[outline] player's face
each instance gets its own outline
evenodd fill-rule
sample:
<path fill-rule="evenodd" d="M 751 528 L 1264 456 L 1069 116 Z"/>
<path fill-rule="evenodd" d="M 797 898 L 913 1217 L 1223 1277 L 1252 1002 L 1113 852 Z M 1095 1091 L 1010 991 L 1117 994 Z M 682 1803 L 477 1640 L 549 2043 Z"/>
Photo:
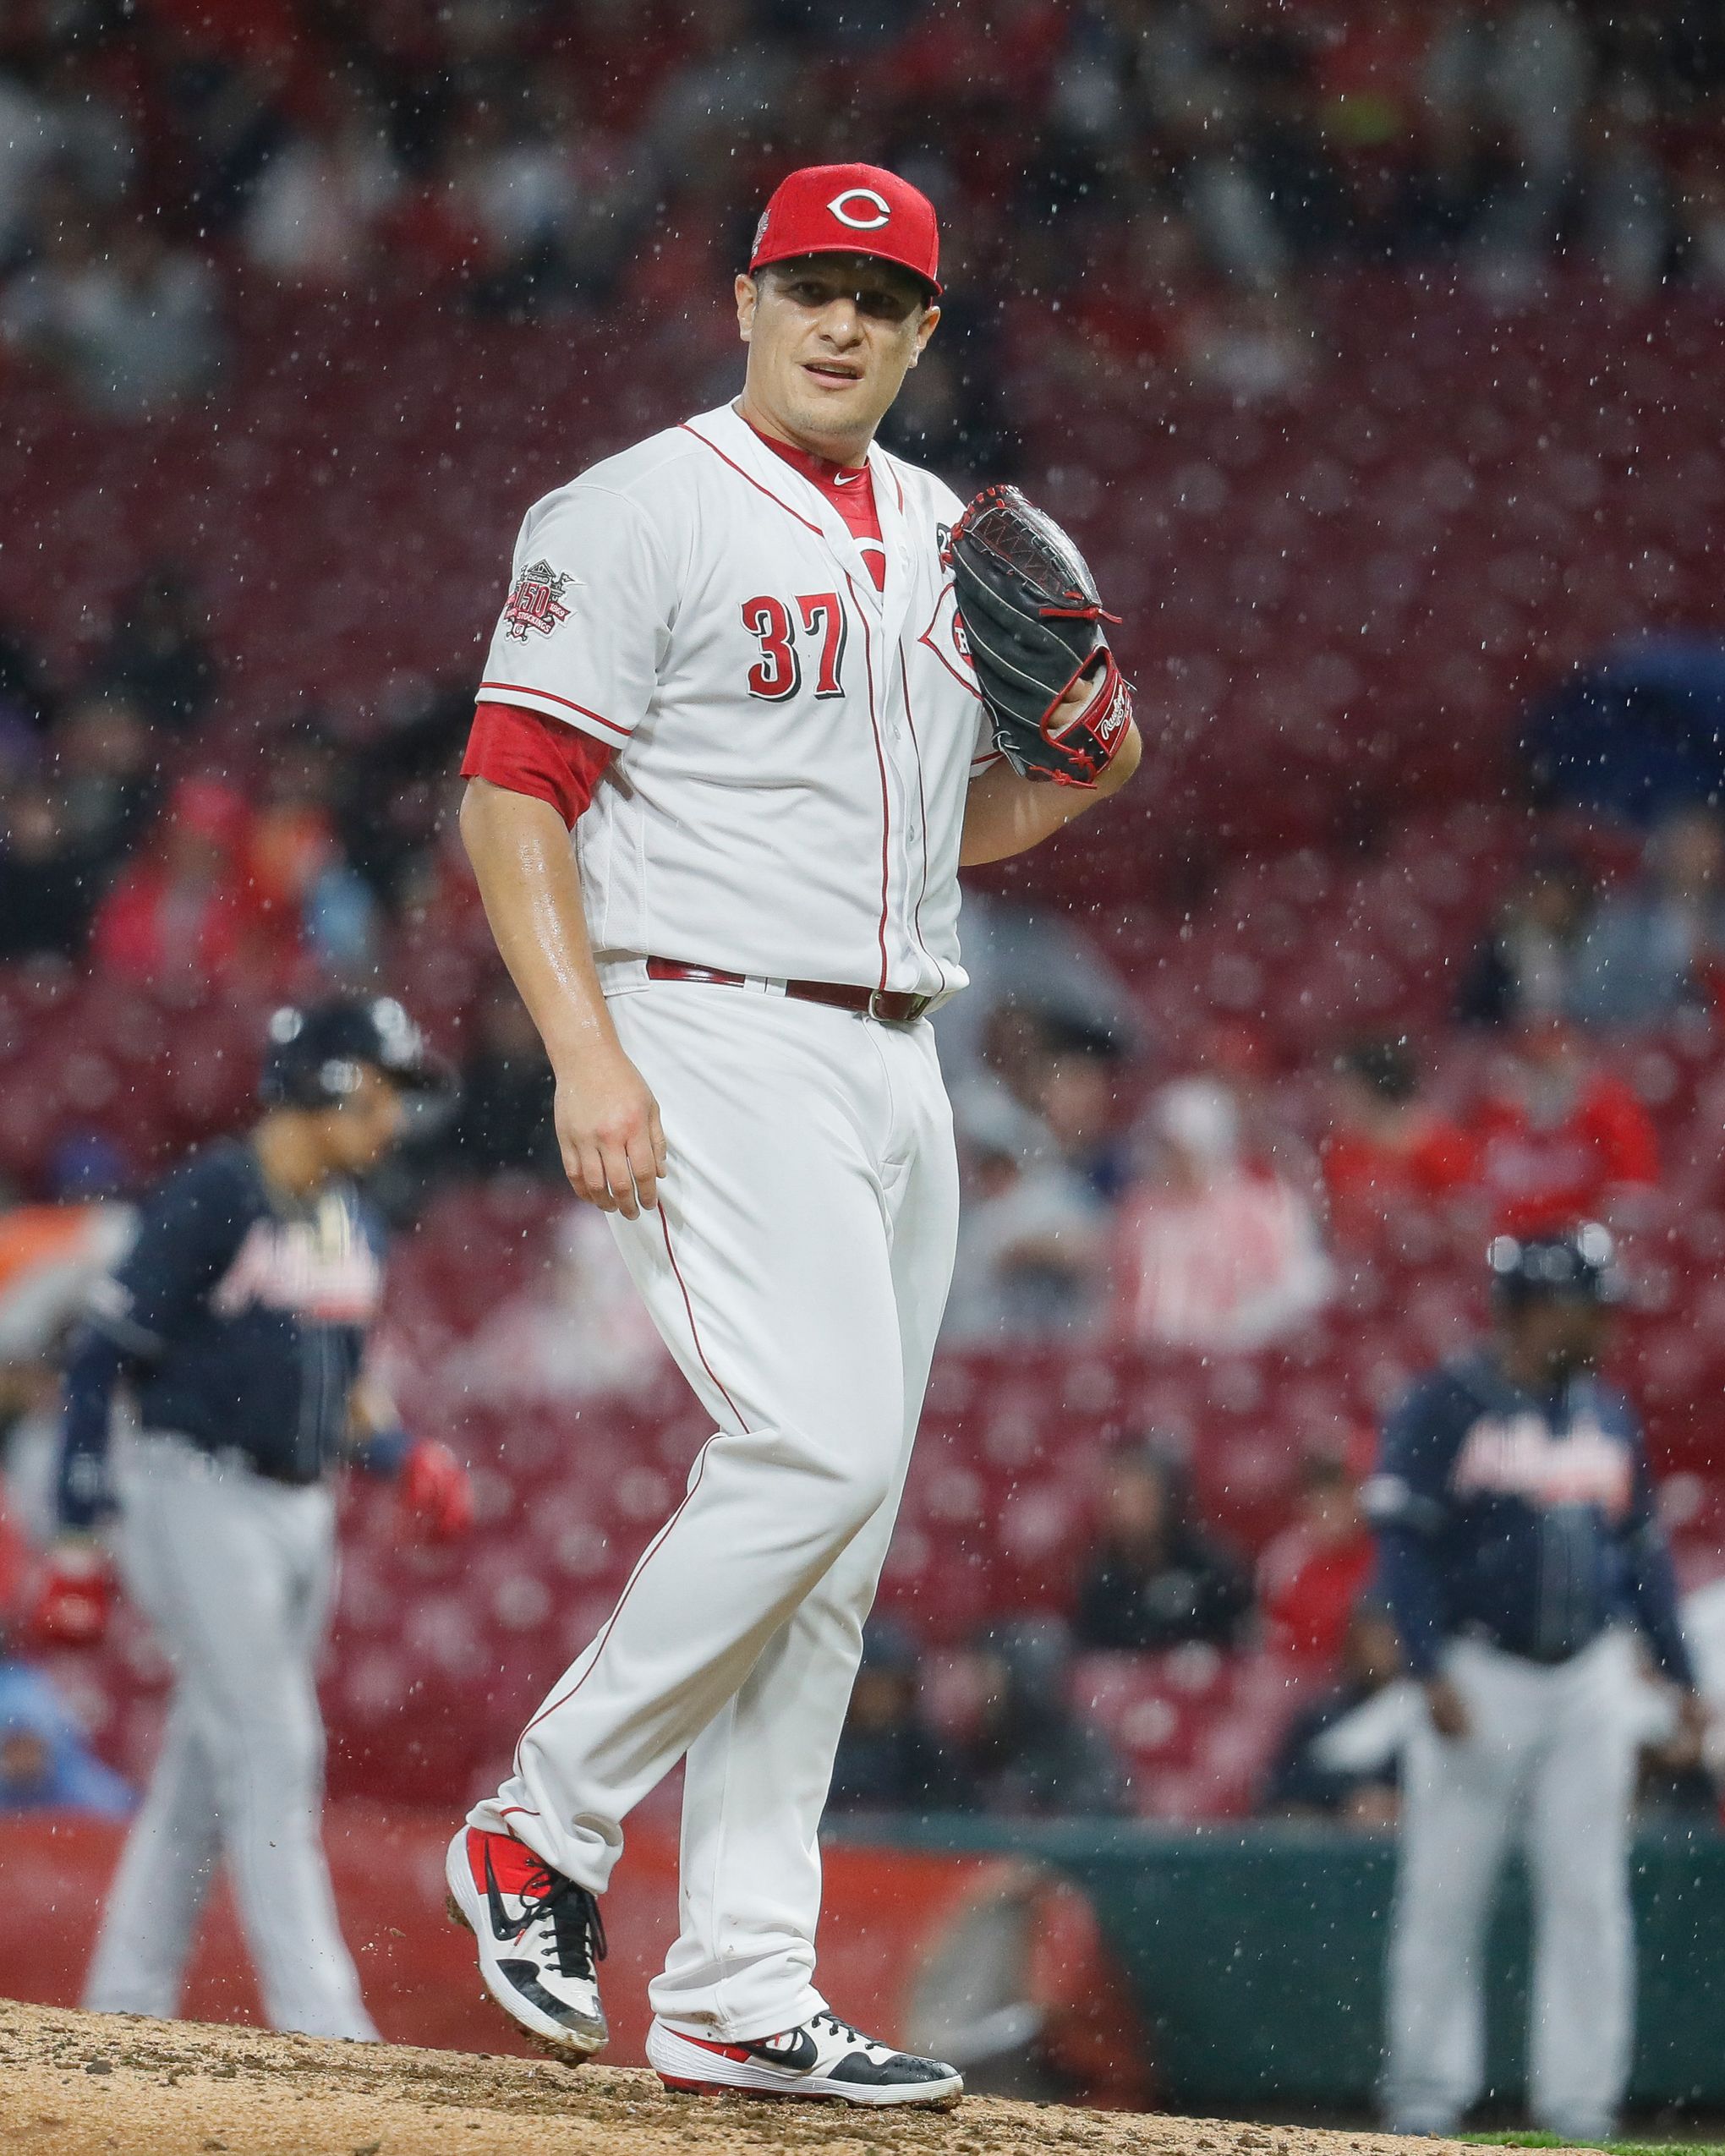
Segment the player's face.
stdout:
<path fill-rule="evenodd" d="M 860 457 L 937 324 L 939 309 L 926 301 L 920 281 L 891 265 L 859 256 L 819 255 L 764 269 L 753 277 L 738 276 L 736 286 L 740 333 L 749 347 L 745 398 L 758 417 L 812 452 L 843 462 Z"/>
<path fill-rule="evenodd" d="M 1522 1337 L 1533 1358 L 1557 1377 L 1596 1368 L 1605 1354 L 1609 1341 L 1610 1314 L 1607 1309 L 1580 1296 L 1552 1295 L 1530 1305 L 1520 1317 Z"/>
<path fill-rule="evenodd" d="M 351 1175 L 363 1174 L 375 1166 L 400 1135 L 405 1114 L 397 1086 L 371 1064 L 361 1064 L 359 1086 L 338 1107 L 329 1110 L 324 1117 L 330 1163 L 334 1170 Z"/>

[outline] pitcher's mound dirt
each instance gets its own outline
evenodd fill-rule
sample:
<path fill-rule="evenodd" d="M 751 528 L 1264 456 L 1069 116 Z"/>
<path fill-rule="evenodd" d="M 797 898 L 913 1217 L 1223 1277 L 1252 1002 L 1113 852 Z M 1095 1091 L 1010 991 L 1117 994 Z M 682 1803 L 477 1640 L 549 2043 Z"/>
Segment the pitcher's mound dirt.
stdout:
<path fill-rule="evenodd" d="M 824 2104 L 671 2097 L 648 2072 L 592 2066 L 579 2071 L 512 2058 L 314 2040 L 238 2027 L 104 2016 L 0 2001 L 0 2148 L 14 2156 L 743 2156 L 753 2151 L 823 2152 L 823 2156 L 879 2156 L 879 2151 L 941 2151 L 943 2156 L 1114 2156 L 1124 2150 L 1199 2156 L 1408 2156 L 1408 2145 L 1377 2137 L 968 2099 L 952 2114 L 864 2113 Z M 1455 2144 L 1425 2142 L 1422 2156 L 1460 2156 Z"/>

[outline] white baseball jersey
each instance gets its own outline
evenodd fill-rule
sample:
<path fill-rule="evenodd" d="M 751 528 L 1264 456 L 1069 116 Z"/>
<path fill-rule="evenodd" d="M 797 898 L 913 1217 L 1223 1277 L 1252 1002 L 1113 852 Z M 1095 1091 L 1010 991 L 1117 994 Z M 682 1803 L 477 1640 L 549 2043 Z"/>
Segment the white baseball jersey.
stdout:
<path fill-rule="evenodd" d="M 805 978 L 943 996 L 965 985 L 957 938 L 959 845 L 969 778 L 992 760 L 992 734 L 975 684 L 939 544 L 962 505 L 938 479 L 874 447 L 868 452 L 886 561 L 884 591 L 877 591 L 859 547 L 830 504 L 726 405 L 668 430 L 599 464 L 528 511 L 515 551 L 511 593 L 490 650 L 480 698 L 521 705 L 578 728 L 619 751 L 574 830 L 591 938 L 606 988 L 625 986 L 649 955 L 769 978 Z"/>

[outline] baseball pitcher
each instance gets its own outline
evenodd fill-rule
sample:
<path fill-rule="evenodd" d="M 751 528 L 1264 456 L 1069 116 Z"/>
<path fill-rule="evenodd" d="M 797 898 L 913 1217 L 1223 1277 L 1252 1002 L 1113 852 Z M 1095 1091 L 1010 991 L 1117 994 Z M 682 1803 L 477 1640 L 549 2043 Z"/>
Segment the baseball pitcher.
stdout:
<path fill-rule="evenodd" d="M 948 2106 L 962 2091 L 951 2066 L 901 2055 L 848 2025 L 815 1985 L 819 1821 L 868 1613 L 900 1499 L 952 1264 L 957 1193 L 951 1123 L 927 1014 L 962 988 L 957 870 L 1035 845 L 1130 777 L 1140 746 L 1090 573 L 1065 537 L 1009 489 L 964 506 L 935 477 L 879 450 L 873 434 L 939 322 L 936 219 L 929 202 L 890 172 L 857 164 L 798 170 L 772 196 L 734 293 L 748 365 L 742 394 L 599 464 L 528 511 L 479 695 L 462 826 L 497 941 L 556 1067 L 557 1131 L 572 1187 L 609 1214 L 638 1290 L 713 1422 L 682 1503 L 650 1543 L 611 1617 L 528 1724 L 504 1787 L 475 1807 L 448 1855 L 452 1907 L 475 1931 L 485 1984 L 519 2025 L 575 2060 L 604 2044 L 600 1907 L 632 1805 L 685 1758 L 680 1934 L 653 1989 L 649 2059 L 670 2087 Z"/>

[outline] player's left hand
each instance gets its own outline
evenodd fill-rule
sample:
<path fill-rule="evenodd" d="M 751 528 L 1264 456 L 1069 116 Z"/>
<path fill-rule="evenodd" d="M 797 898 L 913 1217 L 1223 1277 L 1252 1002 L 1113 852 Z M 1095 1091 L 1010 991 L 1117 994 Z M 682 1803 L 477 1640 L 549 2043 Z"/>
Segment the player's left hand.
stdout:
<path fill-rule="evenodd" d="M 440 1544 L 457 1540 L 470 1528 L 475 1512 L 471 1477 L 448 1446 L 434 1439 L 419 1438 L 413 1442 L 402 1462 L 397 1485 L 401 1505 L 425 1540 Z"/>
<path fill-rule="evenodd" d="M 1099 671 L 1079 676 L 1071 684 L 1055 706 L 1047 724 L 1049 734 L 1057 738 L 1071 725 L 1084 715 L 1102 692 L 1104 678 Z"/>
<path fill-rule="evenodd" d="M 1666 1768 L 1680 1773 L 1701 1764 L 1710 1721 L 1709 1709 L 1700 1694 L 1684 1690 L 1678 1695 L 1676 1726 L 1670 1738 L 1660 1748 L 1659 1755 Z"/>

